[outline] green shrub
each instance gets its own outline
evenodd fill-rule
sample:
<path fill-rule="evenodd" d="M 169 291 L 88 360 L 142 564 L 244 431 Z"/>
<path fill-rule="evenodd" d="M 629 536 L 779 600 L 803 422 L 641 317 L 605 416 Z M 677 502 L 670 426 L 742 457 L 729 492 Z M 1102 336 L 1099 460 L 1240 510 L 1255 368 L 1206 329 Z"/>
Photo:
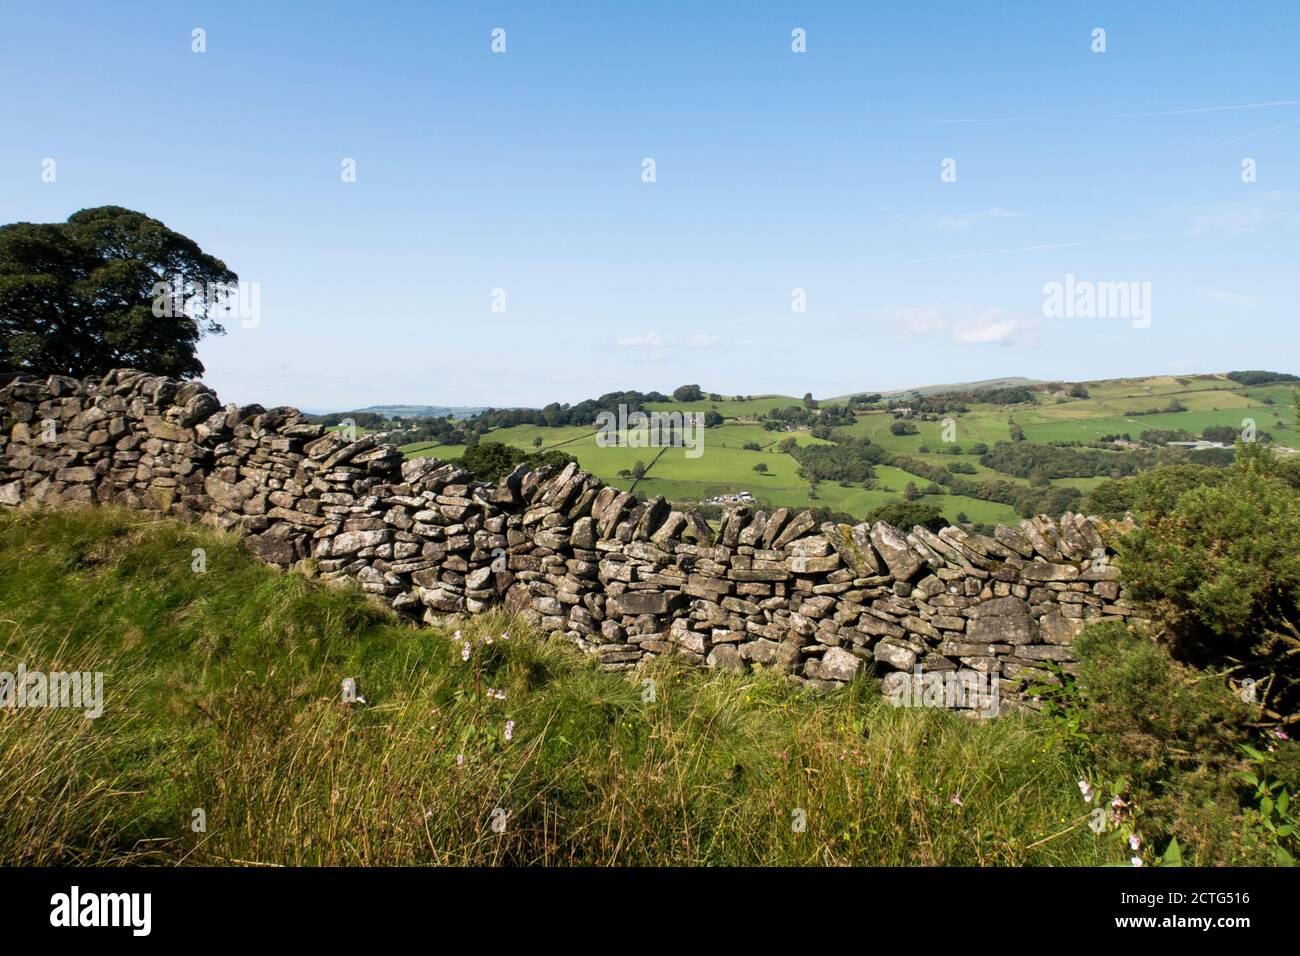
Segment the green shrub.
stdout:
<path fill-rule="evenodd" d="M 1077 676 L 1079 710 L 1072 714 L 1101 780 L 1125 782 L 1139 827 L 1147 843 L 1161 848 L 1175 837 L 1196 862 L 1204 865 L 1270 861 L 1245 858 L 1240 839 L 1245 790 L 1235 774 L 1247 768 L 1241 745 L 1256 736 L 1250 725 L 1255 712 L 1229 689 L 1221 673 L 1197 670 L 1175 662 L 1166 649 L 1147 637 L 1135 635 L 1118 621 L 1089 626 L 1076 640 L 1073 648 L 1079 660 Z"/>
<path fill-rule="evenodd" d="M 555 449 L 537 452 L 529 452 L 523 449 L 497 442 L 482 441 L 466 449 L 457 463 L 482 481 L 494 481 L 511 472 L 517 465 L 524 463 L 534 468 L 543 465 L 550 465 L 560 468 L 576 460 L 573 456 Z"/>
<path fill-rule="evenodd" d="M 1277 864 L 1284 866 L 1295 866 L 1300 855 L 1300 790 L 1283 776 L 1295 767 L 1297 746 L 1288 739 L 1279 748 L 1275 740 L 1265 751 L 1246 744 L 1242 748 L 1250 760 L 1251 769 L 1238 772 L 1238 777 L 1252 789 L 1252 806 L 1245 817 L 1245 841 L 1248 849 L 1270 853 Z"/>
<path fill-rule="evenodd" d="M 1240 462 L 1220 485 L 1194 487 L 1180 496 L 1173 512 L 1145 514 L 1142 526 L 1119 542 L 1119 562 L 1133 598 L 1144 603 L 1167 635 L 1176 658 L 1203 666 L 1231 668 L 1234 678 L 1256 680 L 1266 718 L 1288 720 L 1300 705 L 1300 504 L 1294 489 L 1273 474 L 1273 457 L 1264 449 L 1243 445 Z"/>
<path fill-rule="evenodd" d="M 867 516 L 867 521 L 872 524 L 883 521 L 903 531 L 910 531 L 914 526 L 921 525 L 937 533 L 949 524 L 935 505 L 914 501 L 894 501 L 876 508 Z"/>
<path fill-rule="evenodd" d="M 1239 743 L 1248 738 L 1252 712 L 1217 673 L 1197 670 L 1177 663 L 1164 648 L 1148 637 L 1133 634 L 1121 622 L 1107 622 L 1086 628 L 1073 645 L 1079 663 L 1077 681 L 1088 705 L 1084 731 L 1100 742 L 1116 762 L 1108 768 L 1121 771 L 1149 792 L 1157 792 L 1169 781 L 1190 769 L 1205 768 L 1218 775 L 1240 766 Z"/>
<path fill-rule="evenodd" d="M 1088 514 L 1117 517 L 1129 512 L 1139 515 L 1160 515 L 1169 513 L 1183 494 L 1197 487 L 1219 484 L 1229 478 L 1231 473 L 1220 467 L 1192 464 L 1160 465 L 1135 476 L 1103 481 L 1093 489 L 1084 502 L 1083 509 Z"/>

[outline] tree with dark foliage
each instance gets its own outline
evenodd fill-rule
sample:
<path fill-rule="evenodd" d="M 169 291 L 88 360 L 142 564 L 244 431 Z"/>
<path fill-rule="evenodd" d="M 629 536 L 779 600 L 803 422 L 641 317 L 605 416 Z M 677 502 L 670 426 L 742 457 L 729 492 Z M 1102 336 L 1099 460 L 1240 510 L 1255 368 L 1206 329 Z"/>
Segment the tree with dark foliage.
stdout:
<path fill-rule="evenodd" d="M 111 206 L 81 210 L 62 223 L 16 223 L 0 226 L 0 370 L 84 377 L 127 366 L 177 378 L 193 378 L 204 372 L 195 348 L 203 334 L 223 334 L 212 299 L 206 295 L 187 296 L 188 309 L 156 308 L 159 283 L 173 284 L 177 277 L 197 290 L 232 287 L 239 278 L 219 260 L 207 254 L 193 241 L 144 214 L 119 207 Z"/>

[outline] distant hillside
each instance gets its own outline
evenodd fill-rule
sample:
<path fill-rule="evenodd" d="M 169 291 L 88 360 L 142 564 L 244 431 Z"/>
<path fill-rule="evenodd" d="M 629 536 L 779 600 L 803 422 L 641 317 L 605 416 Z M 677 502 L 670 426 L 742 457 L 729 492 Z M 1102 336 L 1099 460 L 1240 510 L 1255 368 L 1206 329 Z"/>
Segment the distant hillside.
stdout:
<path fill-rule="evenodd" d="M 1232 441 L 1248 427 L 1286 456 L 1300 444 L 1288 372 L 1245 371 L 1213 374 L 1166 375 L 1082 382 L 1054 382 L 1017 376 L 894 391 L 890 397 L 907 411 L 883 403 L 846 408 L 847 399 L 821 398 L 809 407 L 798 396 L 711 395 L 692 401 L 646 400 L 646 410 L 712 415 L 711 423 L 679 449 L 604 442 L 592 414 L 549 421 L 478 418 L 468 429 L 459 421 L 399 443 L 407 457 L 459 458 L 472 442 L 508 445 L 517 457 L 548 449 L 574 456 L 583 467 L 615 487 L 690 505 L 744 493 L 764 508 L 816 508 L 862 520 L 885 506 L 905 501 L 935 509 L 950 523 L 1014 524 L 1027 515 L 1075 510 L 1099 484 L 1166 462 L 1226 465 L 1233 458 Z M 998 390 L 1026 391 L 1027 396 L 1006 402 L 987 400 Z"/>
<path fill-rule="evenodd" d="M 1044 381 L 1022 377 L 1006 377 L 970 382 L 933 385 L 879 392 L 884 398 L 891 398 L 917 396 L 921 397 L 959 391 L 970 391 L 1017 386 L 1029 386 L 1039 384 Z M 866 394 L 875 394 L 874 390 L 868 389 L 825 400 L 829 402 L 843 401 L 853 395 Z"/>
<path fill-rule="evenodd" d="M 386 418 L 398 416 L 404 419 L 414 417 L 450 417 L 456 419 L 468 419 L 484 411 L 487 407 L 414 405 L 395 405 L 374 405 L 363 408 L 338 412 L 337 414 L 371 413 Z"/>

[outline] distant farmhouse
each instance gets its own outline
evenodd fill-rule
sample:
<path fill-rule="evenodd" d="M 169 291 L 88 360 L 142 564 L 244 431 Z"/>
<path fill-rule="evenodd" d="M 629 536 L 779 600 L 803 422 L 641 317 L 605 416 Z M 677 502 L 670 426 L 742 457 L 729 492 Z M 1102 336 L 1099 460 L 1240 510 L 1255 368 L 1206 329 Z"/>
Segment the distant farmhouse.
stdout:
<path fill-rule="evenodd" d="M 749 504 L 755 503 L 755 499 L 751 493 L 747 491 L 741 491 L 736 493 L 726 494 L 702 501 L 701 504 L 714 505 Z"/>

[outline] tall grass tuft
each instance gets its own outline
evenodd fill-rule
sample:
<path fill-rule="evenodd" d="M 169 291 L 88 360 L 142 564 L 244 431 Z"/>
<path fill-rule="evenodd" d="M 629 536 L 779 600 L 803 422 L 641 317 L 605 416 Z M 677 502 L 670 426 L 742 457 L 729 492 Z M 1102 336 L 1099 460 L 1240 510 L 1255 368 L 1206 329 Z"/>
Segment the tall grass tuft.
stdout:
<path fill-rule="evenodd" d="M 418 629 L 401 623 L 358 591 L 261 566 L 231 534 L 109 509 L 0 516 L 0 669 L 54 668 L 62 661 L 105 672 L 105 714 L 92 722 L 77 712 L 10 710 L 0 720 L 0 863 L 312 865 L 1002 865 L 1115 863 L 1119 850 L 1092 835 L 1076 784 L 1085 771 L 1032 714 L 979 722 L 941 711 L 891 708 L 867 680 L 832 694 L 812 694 L 771 672 L 737 675 L 700 671 L 663 657 L 634 672 L 606 673 L 564 641 L 549 641 L 502 615 L 482 615 L 447 629 Z M 363 701 L 345 701 L 339 685 L 351 676 Z M 193 571 L 194 549 L 204 549 L 206 572 Z"/>

